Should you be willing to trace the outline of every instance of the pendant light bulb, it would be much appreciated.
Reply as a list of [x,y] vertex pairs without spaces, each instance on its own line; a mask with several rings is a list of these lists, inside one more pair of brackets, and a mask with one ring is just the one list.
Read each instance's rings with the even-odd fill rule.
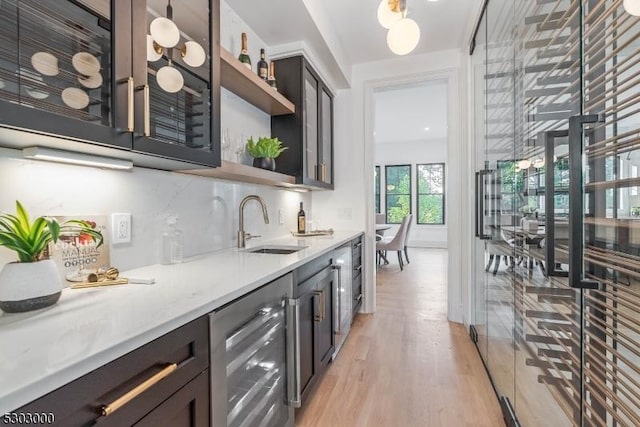
[[389,30],[393,24],[398,21],[402,19],[402,12],[395,12],[391,10],[388,0],[381,0],[381,1],[378,7],[377,14],[378,20],[381,26]]
[[523,160],[519,161],[517,165],[523,170],[526,170],[530,168],[532,163],[530,160],[524,159],[526,160]]
[[623,3],[624,8],[626,12],[634,16],[640,16],[640,0],[624,0]]
[[206,53],[201,45],[194,41],[187,41],[181,51],[181,55],[184,62],[188,65],[192,67],[199,67],[205,63],[206,57]]
[[543,158],[537,158],[532,163],[534,168],[539,169],[545,166],[545,159]]
[[175,93],[179,91],[183,88],[184,84],[184,79],[181,73],[175,68],[171,66],[164,66],[158,70],[156,76],[156,80],[161,89],[169,93]]
[[180,39],[180,31],[173,21],[164,17],[158,17],[153,20],[150,25],[150,33],[156,43],[161,46],[167,48],[172,48],[177,45]]
[[408,18],[404,18],[394,23],[387,34],[387,42],[388,46],[392,52],[398,55],[404,55],[408,54],[414,50],[418,44],[420,39],[420,28],[414,20]]
[[162,56],[163,50],[161,46],[156,43],[151,35],[147,35],[147,61],[152,62],[159,60]]

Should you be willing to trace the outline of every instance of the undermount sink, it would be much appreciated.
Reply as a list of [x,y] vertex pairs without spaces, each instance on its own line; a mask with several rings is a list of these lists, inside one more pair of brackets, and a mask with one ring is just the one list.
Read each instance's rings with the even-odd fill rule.
[[286,255],[294,253],[306,248],[308,246],[275,246],[271,245],[269,246],[265,245],[257,247],[247,249],[243,252],[256,253],[267,254],[271,254]]

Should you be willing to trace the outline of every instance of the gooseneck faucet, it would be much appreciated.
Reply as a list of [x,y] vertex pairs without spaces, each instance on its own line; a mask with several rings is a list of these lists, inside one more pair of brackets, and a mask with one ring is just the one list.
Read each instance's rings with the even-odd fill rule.
[[269,224],[269,219],[267,210],[266,205],[264,201],[260,196],[254,195],[249,195],[244,198],[241,202],[239,206],[239,229],[237,234],[238,238],[238,248],[244,248],[247,240],[256,237],[261,237],[256,235],[254,236],[244,231],[244,208],[247,202],[251,200],[254,200],[261,204],[265,224]]

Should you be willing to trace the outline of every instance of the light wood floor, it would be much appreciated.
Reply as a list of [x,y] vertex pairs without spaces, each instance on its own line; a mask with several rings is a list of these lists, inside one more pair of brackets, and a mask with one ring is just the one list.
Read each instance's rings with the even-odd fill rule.
[[296,415],[296,425],[300,427],[314,426],[325,427],[373,426],[377,427],[438,426],[504,426],[498,402],[478,354],[464,326],[446,322],[446,250],[411,249],[409,254],[412,262],[400,273],[395,255],[389,257],[391,264],[378,269],[377,296],[377,312],[373,315],[358,315],[346,343],[306,405]]

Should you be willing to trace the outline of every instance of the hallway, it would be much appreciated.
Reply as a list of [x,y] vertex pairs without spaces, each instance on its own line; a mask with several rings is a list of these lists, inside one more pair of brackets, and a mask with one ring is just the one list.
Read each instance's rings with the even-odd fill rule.
[[375,315],[358,315],[349,337],[337,359],[329,369],[306,407],[296,415],[296,425],[300,427],[403,426],[504,426],[498,403],[478,354],[472,343],[464,326],[446,322],[446,266],[447,252],[443,250],[410,248],[409,253],[412,262],[401,273],[396,262],[378,269],[377,292],[377,310]]

